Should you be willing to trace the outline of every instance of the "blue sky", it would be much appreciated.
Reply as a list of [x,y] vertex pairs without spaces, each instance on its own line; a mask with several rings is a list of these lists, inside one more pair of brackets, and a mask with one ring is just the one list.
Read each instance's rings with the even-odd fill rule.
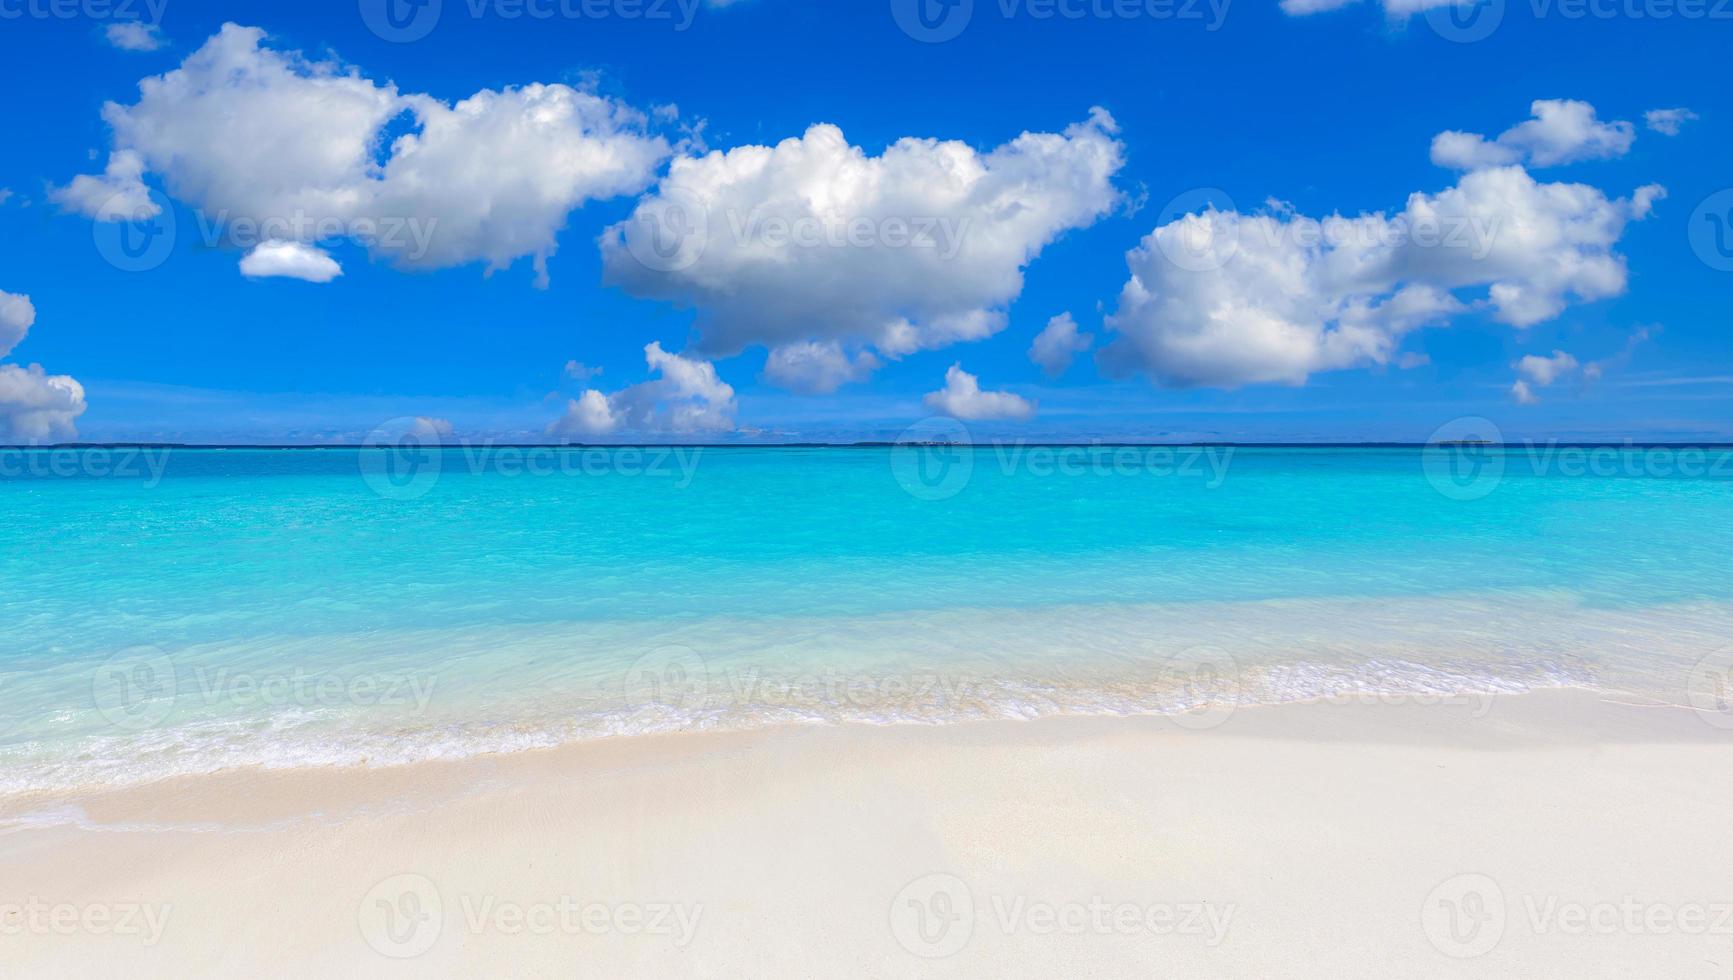
[[[95,1],[0,0],[6,143],[0,168],[0,292],[29,299],[30,325],[8,356],[13,439],[342,442],[415,416],[459,438],[742,441],[887,439],[935,412],[960,416],[978,437],[1278,440],[1420,440],[1458,416],[1489,417],[1508,438],[1733,439],[1733,336],[1724,325],[1733,276],[1716,250],[1708,211],[1727,217],[1730,149],[1724,68],[1733,12],[1628,3],[1599,9],[1511,0],[1490,35],[1468,40],[1436,11],[1402,15],[1365,1],[1311,13],[1257,0],[1185,7],[1072,3],[1073,17],[1039,18],[1040,0],[977,0],[956,38],[928,44],[899,28],[899,4],[741,0],[660,18],[626,18],[633,2],[538,4],[551,17],[510,17],[511,0],[444,0],[424,37],[394,42],[369,28],[373,2],[229,6],[167,0],[151,28],[127,27]],[[506,144],[547,106],[490,100],[502,128],[455,132],[411,180],[378,182],[401,135],[433,139],[412,105],[383,108],[361,176],[337,191],[316,167],[341,115],[302,82],[321,73],[440,106],[533,84],[570,87],[588,116],[558,140]],[[140,80],[181,70],[231,19],[264,32],[255,43],[232,37],[238,58],[294,58],[267,103],[218,91],[141,103]],[[1498,242],[1332,248],[1306,242],[1303,217],[1404,215],[1414,194]],[[271,218],[288,203],[353,230],[357,214],[429,221],[439,261],[323,235],[255,250],[233,214]],[[711,209],[704,255],[673,271],[629,265],[660,204],[696,195]],[[118,268],[102,249],[126,229],[104,201],[160,201],[175,241],[142,272]],[[867,241],[764,247],[765,218],[798,221],[823,199],[829,220],[861,221]],[[1036,335],[1064,312],[1091,341],[1054,377],[1030,358]],[[80,404],[31,402],[30,364],[83,388]],[[896,248],[900,229],[960,228],[960,250]],[[136,153],[138,173],[110,173],[80,193],[74,178],[102,176],[114,153]],[[1562,106],[1550,125],[1515,131],[1539,99]],[[1163,242],[1201,251],[1201,269],[1172,264]],[[932,190],[945,166],[966,175],[948,197]],[[335,201],[364,184],[374,211]],[[1523,238],[1537,220],[1572,239]],[[841,129],[833,146],[808,130],[821,122]],[[1444,131],[1485,136],[1440,150]],[[781,346],[789,363],[767,368],[767,348]],[[1127,300],[1134,265],[1147,297]],[[553,245],[523,244],[545,225]]]

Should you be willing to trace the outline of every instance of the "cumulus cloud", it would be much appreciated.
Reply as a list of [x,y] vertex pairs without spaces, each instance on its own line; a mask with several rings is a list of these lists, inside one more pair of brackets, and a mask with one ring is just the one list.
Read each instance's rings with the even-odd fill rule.
[[1535,389],[1547,387],[1576,376],[1585,385],[1600,381],[1607,373],[1628,361],[1638,348],[1649,340],[1660,328],[1652,326],[1644,326],[1636,329],[1627,339],[1621,350],[1610,356],[1595,361],[1581,362],[1573,355],[1557,348],[1549,355],[1525,355],[1512,364],[1520,376],[1511,386],[1511,394],[1519,404],[1530,405],[1538,403],[1540,399]]
[[1669,136],[1677,135],[1684,123],[1699,119],[1698,114],[1687,108],[1649,109],[1644,115],[1646,125],[1648,129]]
[[[48,375],[39,364],[23,367],[12,364],[0,364],[0,443],[9,444],[61,441],[76,438],[75,420],[86,411],[84,388],[70,376]],[[35,322],[35,308],[27,296],[0,291],[0,357],[7,356],[23,339]]]
[[434,417],[414,417],[407,434],[422,443],[443,443],[451,440],[454,433],[454,427],[448,419]]
[[1035,339],[1029,351],[1029,358],[1050,377],[1059,377],[1069,368],[1076,354],[1087,351],[1092,345],[1094,338],[1092,334],[1080,334],[1076,323],[1071,314],[1067,312],[1051,318],[1045,327]]
[[1513,366],[1523,375],[1536,385],[1543,387],[1548,386],[1579,369],[1580,363],[1574,356],[1562,350],[1554,350],[1551,356],[1527,355],[1518,360]]
[[284,277],[316,283],[326,283],[343,274],[340,265],[320,248],[295,241],[268,241],[255,246],[240,262],[240,271],[249,278]]
[[708,357],[729,356],[756,345],[776,350],[770,379],[821,387],[870,368],[856,352],[842,370],[843,350],[890,357],[990,336],[1005,327],[1005,308],[1022,291],[1024,267],[1064,231],[1089,225],[1112,210],[1120,198],[1111,181],[1124,161],[1113,118],[1099,109],[1061,133],[1028,133],[985,153],[957,141],[903,138],[875,157],[849,143],[838,127],[819,124],[774,146],[746,146],[673,161],[668,174],[629,219],[606,230],[601,239],[605,280],[632,294],[697,309],[695,350]]
[[[482,262],[490,272],[529,256],[545,283],[546,262],[570,213],[590,200],[640,192],[672,150],[664,138],[649,131],[648,117],[625,104],[558,83],[483,91],[453,104],[372,81],[354,68],[265,47],[263,30],[228,23],[176,69],[141,81],[136,104],[106,104],[102,115],[112,128],[116,154],[131,153],[162,180],[171,195],[200,209],[231,242],[248,247],[273,238],[310,244],[348,237],[402,268],[438,268]],[[406,117],[409,129],[383,147],[387,125]],[[70,200],[87,201],[76,180],[64,192]]]
[[1131,275],[1107,324],[1117,337],[1097,358],[1110,374],[1143,373],[1168,386],[1233,386],[1256,383],[1303,384],[1313,372],[1391,363],[1405,334],[1472,308],[1456,293],[1473,290],[1472,302],[1498,321],[1521,328],[1555,317],[1572,301],[1591,301],[1621,294],[1627,282],[1625,259],[1613,250],[1629,221],[1643,217],[1663,192],[1657,186],[1641,188],[1628,199],[1612,199],[1587,184],[1539,183],[1519,166],[1475,170],[1439,194],[1414,193],[1400,212],[1311,220],[1282,207],[1256,214],[1211,210],[1182,216],[1150,233],[1127,257]]
[[548,428],[549,434],[561,436],[601,436],[621,432],[686,434],[731,431],[734,427],[735,400],[733,387],[720,380],[713,364],[699,359],[666,352],[657,341],[645,346],[647,367],[661,376],[608,395],[596,389],[585,390],[577,399],[569,400],[565,414]]
[[977,377],[962,370],[959,364],[954,364],[947,370],[945,388],[924,395],[923,403],[930,409],[962,420],[1025,420],[1034,417],[1037,405],[1011,392],[981,390]]
[[574,359],[567,362],[563,370],[564,376],[569,379],[581,382],[587,381],[603,373],[603,369],[599,367],[592,367]]
[[1490,141],[1484,135],[1450,130],[1436,135],[1431,146],[1431,161],[1440,166],[1465,170],[1519,164],[1543,168],[1582,160],[1618,157],[1627,153],[1636,136],[1633,124],[1622,121],[1602,122],[1591,104],[1575,100],[1542,99],[1531,103],[1532,118],[1512,127]]
[[104,35],[108,43],[116,48],[129,51],[146,52],[158,50],[166,43],[159,27],[155,24],[133,21],[123,21],[109,24],[106,28]]
[[103,175],[78,175],[65,187],[53,190],[49,196],[63,208],[100,221],[130,221],[156,216],[162,209],[150,198],[148,189],[142,180],[145,169],[143,158],[135,151],[121,150],[111,153]]
[[851,355],[837,342],[807,341],[781,345],[771,350],[766,362],[764,377],[774,384],[798,392],[812,394],[828,394],[847,384],[866,380],[881,364],[871,351],[859,351]]
[[22,341],[35,321],[36,311],[29,297],[0,291],[0,357],[5,357]]

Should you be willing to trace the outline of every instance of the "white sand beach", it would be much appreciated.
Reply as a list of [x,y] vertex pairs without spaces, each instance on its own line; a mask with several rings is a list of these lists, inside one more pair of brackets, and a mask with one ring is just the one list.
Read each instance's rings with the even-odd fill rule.
[[1724,846],[1733,815],[1733,736],[1684,709],[1613,705],[1583,692],[1552,692],[1462,703],[1317,703],[1239,710],[1230,718],[1070,718],[928,727],[824,726],[596,741],[555,750],[393,768],[224,773],[76,797],[13,798],[0,803],[0,968],[5,977],[716,977],[1725,977],[1733,967],[1733,884]]

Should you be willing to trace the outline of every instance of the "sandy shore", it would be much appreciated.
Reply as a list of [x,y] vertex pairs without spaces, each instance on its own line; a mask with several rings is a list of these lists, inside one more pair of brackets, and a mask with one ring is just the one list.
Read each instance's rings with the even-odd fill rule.
[[1307,704],[1180,719],[1069,719],[934,727],[819,727],[595,742],[552,751],[373,771],[235,772],[98,795],[0,800],[0,975],[36,977],[818,976],[1535,977],[1725,977],[1733,967],[1733,881],[1726,850],[1733,809],[1733,735],[1681,709],[1612,705],[1578,692],[1432,704]]

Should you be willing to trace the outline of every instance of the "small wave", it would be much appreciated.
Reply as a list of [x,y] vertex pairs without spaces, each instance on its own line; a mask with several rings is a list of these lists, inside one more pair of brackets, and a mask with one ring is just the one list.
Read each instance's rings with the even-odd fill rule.
[[[980,677],[925,674],[862,676],[758,674],[658,698],[544,696],[512,720],[500,722],[449,721],[367,728],[362,717],[335,720],[321,713],[292,722],[280,716],[263,725],[214,722],[84,739],[56,750],[40,743],[0,750],[0,794],[74,790],[94,785],[122,786],[241,768],[272,769],[386,767],[550,748],[579,741],[689,732],[739,731],[793,725],[862,724],[882,726],[1079,716],[1181,715],[1214,706],[1243,707],[1326,700],[1485,706],[1491,697],[1562,688],[1595,688],[1596,676],[1587,667],[1560,662],[1490,666],[1471,663],[1424,664],[1398,659],[1379,659],[1351,665],[1311,661],[1243,668],[1204,657],[1130,675]],[[73,823],[77,815],[56,811],[27,818]]]

